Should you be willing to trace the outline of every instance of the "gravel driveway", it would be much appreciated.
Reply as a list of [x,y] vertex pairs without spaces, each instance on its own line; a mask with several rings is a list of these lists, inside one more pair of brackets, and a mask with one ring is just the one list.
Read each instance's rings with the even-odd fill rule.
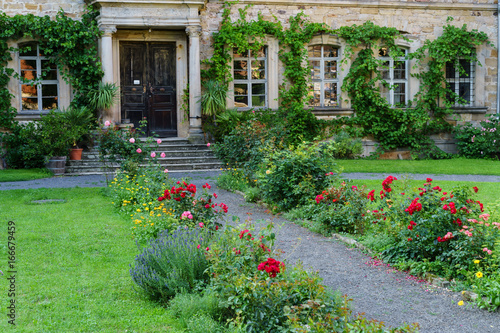
[[[260,223],[275,222],[279,227],[276,246],[284,251],[283,257],[290,262],[301,261],[305,267],[318,272],[324,280],[324,284],[338,290],[352,298],[354,313],[364,312],[366,317],[382,321],[391,326],[398,326],[405,322],[409,323],[418,322],[421,327],[421,332],[463,332],[500,333],[500,312],[490,313],[467,306],[458,307],[457,303],[461,298],[459,293],[427,284],[405,274],[394,270],[362,253],[358,249],[352,248],[339,241],[313,233],[280,217],[270,215],[260,206],[245,202],[242,196],[218,189],[218,202],[225,202],[229,208],[229,215],[238,215],[242,221],[250,217],[254,221]],[[105,186],[104,176],[78,176],[76,177],[58,177],[24,182],[0,183],[0,190],[48,187],[82,187]],[[177,178],[191,176],[192,182],[199,186],[207,182],[214,186],[218,171],[213,172],[171,173],[171,177]],[[440,180],[500,181],[500,177],[484,176],[459,176],[415,175],[414,179],[424,179],[428,177]],[[352,178],[372,177],[362,174],[343,174]]]

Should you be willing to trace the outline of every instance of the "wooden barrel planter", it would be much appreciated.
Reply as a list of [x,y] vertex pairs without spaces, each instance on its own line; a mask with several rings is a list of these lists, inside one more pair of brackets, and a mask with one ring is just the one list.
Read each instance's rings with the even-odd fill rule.
[[56,176],[58,175],[62,175],[65,173],[67,156],[54,156],[49,158],[48,162],[46,164],[46,168],[50,171]]

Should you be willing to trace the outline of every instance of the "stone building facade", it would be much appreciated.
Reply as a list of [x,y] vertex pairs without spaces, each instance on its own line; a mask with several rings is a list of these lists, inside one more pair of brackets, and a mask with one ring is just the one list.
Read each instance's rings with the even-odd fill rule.
[[[99,9],[98,23],[103,33],[100,43],[101,60],[105,72],[104,81],[117,83],[122,89],[122,97],[115,107],[106,114],[108,119],[118,123],[125,121],[156,117],[166,136],[190,137],[194,140],[201,138],[201,113],[199,99],[201,95],[200,72],[200,61],[210,58],[213,52],[211,35],[219,29],[222,18],[222,2],[209,0],[38,0],[35,5],[31,0],[0,0],[0,9],[9,15],[29,13],[54,16],[61,7],[70,16],[78,19],[87,4]],[[427,40],[432,40],[441,35],[448,16],[453,17],[452,25],[461,26],[466,23],[469,28],[485,32],[496,46],[498,35],[498,5],[492,0],[416,0],[412,1],[368,0],[241,0],[233,9],[234,19],[238,14],[237,9],[249,4],[254,4],[247,12],[248,19],[256,18],[259,11],[266,20],[280,20],[286,28],[289,17],[304,12],[312,22],[322,22],[333,28],[370,21],[381,26],[393,27],[405,33],[410,41],[398,41],[401,48],[407,52],[414,52]],[[311,109],[319,118],[353,114],[347,96],[340,88],[349,65],[340,66],[345,44],[338,36],[315,36],[309,46],[312,68],[313,85]],[[258,59],[257,74],[250,75],[245,71],[247,62],[252,61],[254,55],[235,54],[232,64],[234,80],[231,84],[228,106],[245,110],[254,107],[278,108],[278,87],[283,81],[283,68],[278,57],[279,41],[269,36],[265,49]],[[450,74],[450,82],[454,83],[457,91],[470,103],[464,107],[457,107],[457,112],[464,121],[478,121],[484,119],[484,114],[497,112],[497,49],[483,44],[477,48],[476,53],[482,66],[472,63],[468,69],[468,78]],[[387,78],[401,89],[383,92],[391,103],[410,101],[419,89],[419,81],[409,74],[417,72],[412,61],[397,64],[387,57],[389,69]],[[18,84],[13,79],[9,87],[14,97],[13,102],[19,111],[19,119],[33,119],[39,110],[22,110],[22,98]],[[68,105],[72,89],[59,79],[59,106]],[[19,57],[14,57],[12,68],[19,68]],[[191,114],[185,115],[186,103]],[[184,98],[189,89],[189,102]]]

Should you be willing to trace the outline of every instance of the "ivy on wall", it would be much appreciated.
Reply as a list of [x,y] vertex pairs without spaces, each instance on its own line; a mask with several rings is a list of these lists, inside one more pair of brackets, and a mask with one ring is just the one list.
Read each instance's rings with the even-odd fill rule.
[[72,103],[76,105],[87,104],[87,92],[91,89],[96,88],[103,75],[98,56],[97,43],[100,33],[95,19],[99,12],[89,7],[82,17],[80,21],[71,19],[61,9],[53,21],[49,16],[39,17],[31,14],[23,15],[8,16],[4,13],[0,13],[0,127],[12,128],[16,114],[16,109],[11,106],[11,97],[7,85],[12,76],[19,78],[12,68],[7,67],[8,62],[12,60],[11,53],[20,50],[9,46],[8,42],[25,38],[39,42],[40,49],[58,68],[64,80],[69,83],[75,91],[75,96]]
[[[428,130],[433,132],[445,130],[449,124],[444,122],[442,119],[453,111],[454,101],[457,100],[459,104],[466,104],[466,101],[462,100],[452,91],[447,86],[444,68],[447,62],[452,62],[459,70],[461,74],[465,73],[464,69],[459,65],[459,59],[463,59],[470,63],[477,63],[480,67],[476,52],[476,47],[485,44],[494,47],[492,43],[488,41],[487,34],[474,29],[468,32],[466,23],[461,27],[456,27],[450,24],[453,19],[448,17],[446,26],[444,26],[442,35],[434,40],[426,40],[423,46],[409,56],[416,60],[422,71],[412,75],[420,80],[420,89],[414,100],[415,109],[428,114],[435,120],[428,126]],[[422,70],[427,66],[428,70]],[[450,100],[446,97],[450,95]]]
[[324,24],[308,22],[303,13],[289,19],[289,29],[284,29],[280,21],[273,22],[264,21],[259,12],[257,20],[249,21],[245,17],[249,6],[239,9],[239,19],[233,23],[230,18],[232,2],[225,2],[220,30],[213,35],[214,56],[205,62],[208,68],[202,71],[202,77],[216,79],[227,84],[232,80],[231,65],[231,53],[234,47],[239,51],[257,50],[264,45],[266,35],[272,35],[280,41],[280,59],[284,66],[285,81],[280,88],[280,111],[284,112],[296,130],[305,130],[311,126],[318,126],[312,114],[305,106],[310,88],[307,52],[307,45],[316,34],[335,34],[347,42],[344,52],[343,65],[351,58],[352,62],[344,81],[342,88],[348,95],[356,115],[350,118],[344,117],[331,122],[331,126],[349,125],[360,127],[363,135],[372,135],[380,144],[383,151],[400,147],[409,147],[417,152],[424,146],[434,145],[428,135],[436,132],[450,130],[445,117],[452,112],[451,105],[446,99],[446,94],[451,95],[446,83],[444,67],[448,61],[457,62],[459,57],[472,61],[478,61],[474,51],[475,47],[488,41],[486,34],[476,30],[468,31],[466,25],[461,28],[445,25],[443,35],[432,41],[426,41],[423,47],[412,54],[408,55],[408,59],[416,59],[422,71],[413,75],[422,81],[420,90],[412,102],[404,109],[392,106],[380,95],[379,84],[387,84],[379,73],[384,64],[372,51],[381,47],[387,47],[392,58],[404,56],[396,43],[397,38],[407,39],[396,29],[378,26],[369,21],[361,25],[354,25],[333,30]]

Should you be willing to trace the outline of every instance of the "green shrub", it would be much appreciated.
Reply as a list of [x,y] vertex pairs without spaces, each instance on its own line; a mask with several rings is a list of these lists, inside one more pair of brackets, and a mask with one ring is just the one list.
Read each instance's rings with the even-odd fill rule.
[[11,132],[9,133],[0,134],[0,142],[2,142],[6,150],[4,156],[6,162],[9,168],[18,169],[43,168],[45,163],[45,158],[41,146],[41,132],[39,127],[34,121],[26,124],[19,124],[13,127]]
[[247,224],[236,228],[228,227],[217,241],[211,245],[208,257],[210,264],[209,272],[211,277],[211,291],[219,297],[231,320],[237,324],[245,324],[248,332],[278,332],[287,331],[288,325],[287,310],[294,306],[300,305],[312,300],[318,300],[329,304],[329,308],[335,313],[336,320],[340,322],[339,315],[341,306],[338,298],[332,297],[328,290],[321,284],[321,278],[316,274],[311,274],[305,271],[300,265],[291,268],[273,258],[273,254],[270,248],[273,244],[275,236],[272,223],[256,233],[252,226]]
[[276,150],[271,152],[264,161],[257,175],[257,185],[261,190],[262,199],[267,203],[274,206],[278,210],[282,211],[291,209],[301,204],[305,204],[319,192],[327,187],[331,178],[329,175],[336,171],[336,165],[328,150],[318,146],[318,144],[313,144],[304,142],[296,147],[291,146],[289,150]]
[[215,142],[219,142],[222,141],[223,137],[230,134],[231,131],[239,125],[255,117],[254,113],[247,111],[239,111],[236,109],[229,109],[224,111],[216,116],[215,126],[212,124],[203,124],[204,128],[207,126],[208,131],[213,134]]
[[500,115],[490,115],[490,118],[480,123],[480,127],[475,127],[469,123],[465,125],[455,128],[455,136],[460,155],[469,158],[493,158],[497,159],[500,158]]
[[222,225],[219,221],[224,214],[228,212],[228,207],[223,203],[215,203],[213,200],[217,198],[217,194],[209,192],[211,186],[206,182],[202,187],[202,193],[197,193],[198,190],[194,184],[189,184],[184,181],[177,181],[178,188],[174,185],[171,189],[166,189],[162,195],[157,200],[165,204],[164,207],[170,210],[173,217],[182,221],[183,225],[191,227],[199,226],[213,231],[217,230]]
[[157,239],[150,240],[149,246],[144,248],[141,254],[137,255],[135,259],[134,266],[131,266],[130,273],[133,280],[142,291],[150,298],[156,300],[167,300],[183,290],[189,292],[198,288],[202,285],[208,282],[208,276],[205,271],[208,267],[208,263],[205,256],[205,253],[210,241],[209,235],[204,228],[189,229],[180,228],[171,233],[167,231],[160,234]]
[[[396,242],[382,253],[389,262],[408,261],[408,260],[433,262],[438,261],[446,264],[441,273],[456,276],[460,270],[468,267],[471,258],[478,258],[484,256],[483,247],[490,249],[494,246],[494,240],[500,236],[498,226],[487,222],[488,215],[481,214],[483,210],[482,203],[472,200],[472,190],[465,188],[455,189],[451,192],[445,192],[438,186],[432,186],[432,179],[428,179],[418,194],[408,193],[398,193],[392,190],[392,182],[397,179],[390,176],[383,182],[382,199],[378,210],[374,210],[366,217],[371,220],[377,220],[381,227],[393,233],[396,238]],[[400,204],[394,204],[393,197],[407,207],[403,210]],[[374,190],[368,194],[374,197]]]
[[261,199],[261,192],[259,188],[253,187],[248,187],[244,192],[244,197],[246,202],[256,202]]
[[169,302],[169,311],[178,318],[183,327],[187,328],[187,332],[214,333],[242,333],[247,331],[243,326],[239,327],[232,325],[226,327],[220,322],[224,315],[224,310],[220,305],[220,299],[216,295],[204,292],[201,294],[186,294],[184,293],[178,294]]
[[265,124],[257,120],[253,120],[241,124],[234,128],[228,135],[224,136],[222,141],[212,146],[214,152],[216,156],[230,167],[235,168],[242,167],[249,172],[254,172],[266,155],[266,151],[273,147],[274,143],[277,139],[268,133],[268,129]]
[[226,168],[219,176],[217,179],[217,186],[222,189],[230,191],[244,191],[250,186],[248,181],[250,181],[241,169],[230,168]]
[[339,159],[351,159],[357,157],[362,154],[363,150],[362,142],[360,138],[355,138],[351,137],[347,131],[342,130],[333,136],[331,140],[325,143],[326,144],[332,145],[332,147],[324,147],[332,152],[332,157]]
[[154,149],[157,145],[158,141],[153,141],[153,138],[149,137],[144,141],[140,139],[143,135],[148,122],[144,120],[140,122],[140,128],[128,130],[124,130],[117,127],[113,127],[109,122],[105,123],[104,127],[100,129],[98,136],[99,146],[99,153],[101,161],[108,162],[119,163],[122,170],[127,172],[131,175],[135,175],[138,171],[139,167],[146,162],[156,158],[156,153]]
[[321,224],[326,231],[321,234],[327,234],[333,231],[339,232],[358,233],[363,233],[365,229],[365,225],[364,216],[366,212],[367,200],[367,194],[364,188],[359,189],[355,186],[351,186],[343,180],[342,182],[325,190],[320,194],[316,196],[315,200],[299,208],[302,212],[303,218],[314,221]]

